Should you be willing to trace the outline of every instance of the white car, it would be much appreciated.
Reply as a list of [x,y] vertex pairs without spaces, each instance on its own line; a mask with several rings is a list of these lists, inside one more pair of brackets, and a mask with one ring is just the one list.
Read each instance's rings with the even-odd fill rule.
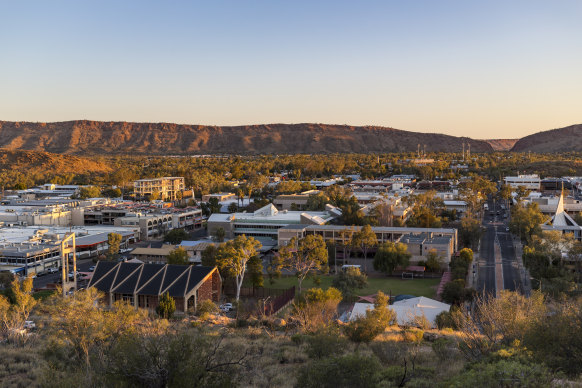
[[228,312],[232,310],[233,308],[233,307],[232,303],[225,303],[221,305],[220,304],[219,309],[224,312]]
[[25,321],[24,325],[24,329],[34,329],[36,326],[34,321]]
[[59,272],[60,271],[56,268],[48,268],[47,270],[48,274],[49,272],[50,274]]

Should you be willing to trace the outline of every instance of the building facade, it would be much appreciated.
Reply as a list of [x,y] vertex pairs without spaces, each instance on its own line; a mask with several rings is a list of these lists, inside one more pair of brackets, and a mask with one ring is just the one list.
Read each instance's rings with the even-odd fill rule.
[[181,198],[181,194],[185,188],[184,179],[183,177],[161,177],[163,178],[142,179],[133,182],[134,191],[135,197],[143,199],[153,195],[155,193],[159,194],[159,199],[170,201],[175,201]]

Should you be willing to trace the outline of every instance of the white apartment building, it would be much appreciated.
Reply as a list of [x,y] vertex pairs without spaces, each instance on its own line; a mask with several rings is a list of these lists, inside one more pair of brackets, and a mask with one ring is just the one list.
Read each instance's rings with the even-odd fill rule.
[[520,186],[522,186],[529,190],[539,191],[541,186],[541,180],[538,174],[533,174],[531,175],[527,175],[509,176],[504,178],[505,184],[515,189],[516,189]]
[[159,199],[171,201],[179,200],[178,193],[181,193],[185,189],[184,177],[162,177],[160,178],[144,179],[138,180],[133,182],[134,192],[137,198],[144,198],[153,194],[154,193],[159,193],[160,197]]

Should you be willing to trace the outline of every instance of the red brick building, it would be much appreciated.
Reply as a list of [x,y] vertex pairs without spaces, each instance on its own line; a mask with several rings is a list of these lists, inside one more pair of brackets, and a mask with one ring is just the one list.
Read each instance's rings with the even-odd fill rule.
[[124,262],[119,263],[99,261],[88,287],[94,287],[105,294],[105,301],[111,307],[116,300],[124,300],[138,308],[156,309],[159,297],[167,292],[175,301],[177,312],[195,311],[198,303],[205,300],[220,301],[221,279],[216,267],[158,264],[151,264]]

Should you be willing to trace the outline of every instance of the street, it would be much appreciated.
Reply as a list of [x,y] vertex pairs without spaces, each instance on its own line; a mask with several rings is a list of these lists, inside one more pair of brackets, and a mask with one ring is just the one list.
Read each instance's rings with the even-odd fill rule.
[[[61,278],[61,272],[50,274],[46,274],[41,276],[37,276],[33,281],[33,285],[35,289],[45,288],[49,283],[57,283]],[[91,266],[95,265],[91,259],[84,259],[77,262],[77,271],[82,272],[87,272]]]
[[523,292],[522,284],[514,247],[512,237],[508,229],[508,217],[503,217],[510,212],[506,209],[502,209],[500,205],[492,200],[488,201],[489,210],[485,212],[482,226],[486,229],[481,238],[478,266],[477,292],[481,293],[483,292],[487,295],[496,296],[498,292],[504,289],[515,291]]

